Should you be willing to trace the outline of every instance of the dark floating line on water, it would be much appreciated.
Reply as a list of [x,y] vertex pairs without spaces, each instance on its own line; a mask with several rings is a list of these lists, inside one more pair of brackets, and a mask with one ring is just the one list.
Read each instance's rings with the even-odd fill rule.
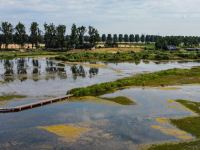
[[28,109],[30,109],[34,107],[42,106],[42,105],[54,102],[68,98],[72,97],[74,95],[67,95],[63,97],[54,98],[56,99],[51,99],[40,101],[33,103],[22,105],[14,107],[0,108],[0,112],[14,112],[23,110]]

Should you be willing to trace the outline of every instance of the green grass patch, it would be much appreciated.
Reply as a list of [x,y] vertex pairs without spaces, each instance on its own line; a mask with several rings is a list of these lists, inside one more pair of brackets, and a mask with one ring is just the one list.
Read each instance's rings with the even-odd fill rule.
[[175,143],[172,142],[170,143],[154,144],[152,145],[148,148],[146,149],[151,150],[199,150],[200,148],[200,140],[198,140],[194,141],[183,142]]
[[9,100],[16,98],[25,98],[28,96],[24,95],[20,95],[10,94],[5,94],[1,96],[0,97],[0,101]]
[[100,97],[102,99],[106,99],[104,100],[110,101],[123,105],[135,105],[137,104],[128,98],[123,96],[119,96],[114,98]]

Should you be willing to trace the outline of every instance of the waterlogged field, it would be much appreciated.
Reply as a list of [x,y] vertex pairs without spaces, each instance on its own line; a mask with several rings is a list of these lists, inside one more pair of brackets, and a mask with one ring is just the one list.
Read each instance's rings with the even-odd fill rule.
[[[139,149],[151,144],[174,141],[196,140],[195,136],[186,131],[181,130],[170,124],[170,118],[179,119],[188,116],[197,116],[197,114],[176,101],[178,99],[190,100],[200,102],[199,97],[200,86],[196,84],[197,85],[161,87],[133,87],[131,86],[122,88],[103,95],[95,96],[75,97],[40,107],[13,113],[0,113],[0,145],[1,149],[79,149]],[[110,63],[96,62],[76,63],[76,65],[62,61],[56,61],[50,57],[32,57],[28,58],[20,58],[9,60],[0,60],[0,100],[0,107],[4,107],[15,106],[41,100],[65,95],[68,90],[78,87],[84,87],[95,84],[111,81],[118,79],[148,72],[152,72],[174,68],[189,68],[192,66],[199,66],[199,62],[141,62],[137,64],[133,63]]]

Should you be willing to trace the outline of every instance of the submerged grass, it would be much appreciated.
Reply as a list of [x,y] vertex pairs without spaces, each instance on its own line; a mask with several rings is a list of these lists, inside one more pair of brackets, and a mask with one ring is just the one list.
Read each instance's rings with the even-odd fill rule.
[[120,96],[113,98],[101,97],[101,99],[103,99],[117,103],[123,105],[135,105],[137,104],[128,98],[123,96]]
[[20,95],[10,94],[5,94],[1,96],[0,97],[0,101],[9,100],[16,98],[25,98],[28,96],[24,95]]
[[127,86],[166,86],[170,85],[183,84],[200,83],[200,67],[194,67],[196,68],[186,69],[176,69],[176,68],[158,72],[145,74],[141,74],[134,76],[116,80],[116,81],[97,84],[91,86],[71,89],[72,90],[67,91],[67,94],[74,94],[74,96],[80,96],[97,95],[98,93],[102,93],[108,91],[110,91],[117,88]]

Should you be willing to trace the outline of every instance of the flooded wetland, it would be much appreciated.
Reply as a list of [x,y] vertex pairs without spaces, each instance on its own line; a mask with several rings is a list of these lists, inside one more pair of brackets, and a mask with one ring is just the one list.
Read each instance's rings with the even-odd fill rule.
[[[76,149],[100,149],[104,150],[109,149],[114,149],[118,150],[125,149],[141,149],[148,145],[166,142],[176,142],[188,140],[194,140],[197,138],[189,132],[180,129],[170,123],[170,118],[178,119],[190,116],[198,117],[198,113],[175,101],[180,99],[200,102],[199,96],[200,86],[197,84],[181,85],[152,87],[148,86],[128,86],[110,91],[97,96],[89,96],[75,97],[35,108],[17,112],[5,113],[0,113],[0,145],[1,149]],[[74,88],[91,86],[92,85],[108,82],[127,77],[175,68],[184,68],[188,69],[194,66],[200,66],[200,62],[186,61],[174,61],[152,62],[142,61],[138,63],[123,62],[119,63],[99,62],[79,62],[75,63],[63,61],[57,61],[52,57],[42,57],[26,57],[10,59],[0,59],[0,106],[1,108],[21,105],[56,97],[65,96],[66,92]]]

